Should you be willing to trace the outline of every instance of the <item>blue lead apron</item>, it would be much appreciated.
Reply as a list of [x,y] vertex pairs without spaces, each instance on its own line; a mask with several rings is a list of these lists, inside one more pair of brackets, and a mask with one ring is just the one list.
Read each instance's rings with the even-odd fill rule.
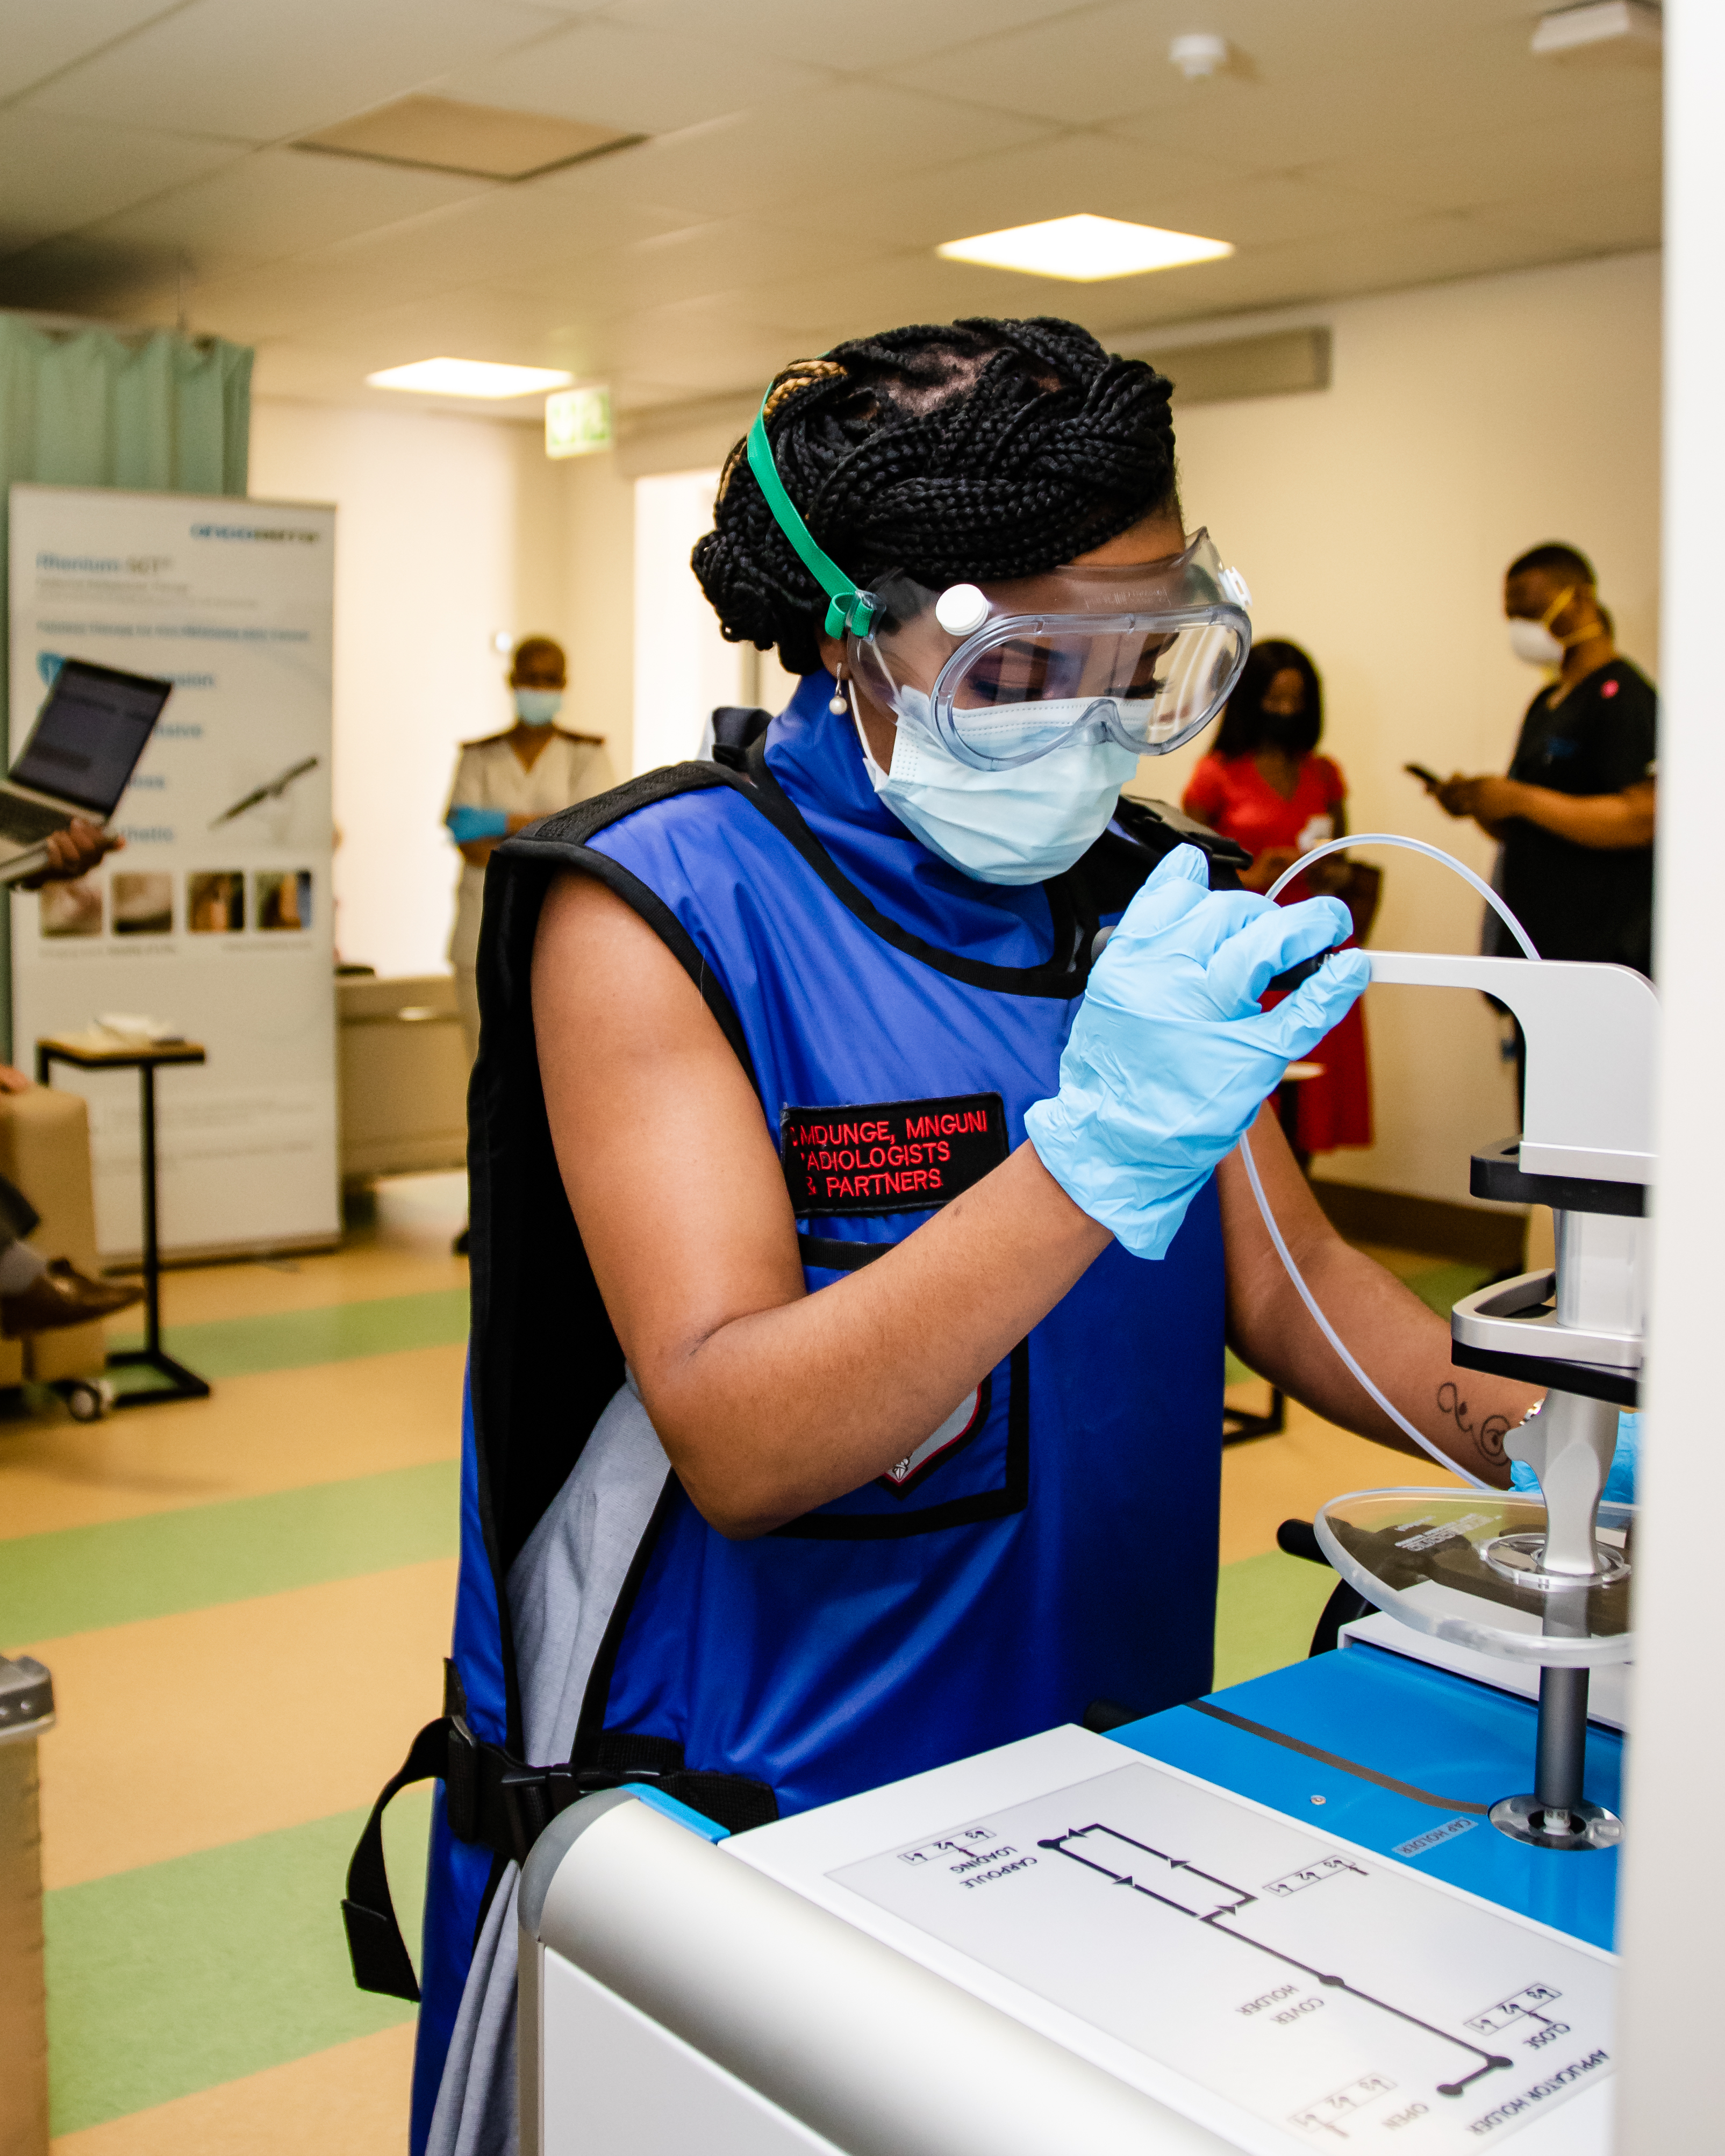
[[[1076,870],[1044,886],[981,885],[938,862],[872,797],[850,721],[829,712],[829,677],[809,676],[737,773],[709,765],[660,771],[542,823],[493,855],[480,968],[486,1033],[470,1098],[474,1323],[452,1701],[476,1741],[520,1749],[519,1682],[499,1585],[624,1373],[557,1177],[533,1051],[528,973],[539,905],[552,874],[574,868],[598,876],[638,911],[689,970],[750,1075],[786,1163],[808,1287],[817,1292],[881,1255],[1021,1142],[1025,1108],[1051,1094],[1095,935],[1185,830],[1131,807]],[[938,1431],[888,1473],[757,1540],[730,1542],[707,1525],[670,1476],[617,1601],[588,1687],[560,1801],[645,1760],[674,1763],[723,1816],[726,1786],[744,1792],[734,1825],[803,1810],[1079,1717],[1099,1697],[1147,1712],[1202,1694],[1210,1683],[1219,1499],[1224,1284],[1218,1206],[1208,1184],[1163,1260],[1146,1264],[1112,1245]],[[478,1922],[503,1868],[501,1854],[455,1835],[439,1789],[428,1891],[413,2143],[422,2145]]]

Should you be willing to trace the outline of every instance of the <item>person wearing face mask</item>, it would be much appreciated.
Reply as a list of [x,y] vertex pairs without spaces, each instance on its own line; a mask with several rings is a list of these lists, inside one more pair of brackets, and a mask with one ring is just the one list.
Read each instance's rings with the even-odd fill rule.
[[[1527,708],[1507,776],[1453,777],[1437,791],[1441,804],[1452,817],[1470,817],[1502,844],[1497,886],[1543,957],[1620,963],[1651,975],[1652,963],[1653,848],[1656,813],[1656,694],[1645,675],[1615,650],[1610,621],[1599,602],[1592,565],[1573,547],[1554,542],[1535,547],[1511,563],[1503,588],[1511,646],[1517,656],[1548,677]],[[1517,955],[1494,914],[1487,924],[1493,955]]]
[[499,840],[539,818],[609,788],[615,780],[603,737],[567,731],[556,725],[567,681],[565,654],[549,637],[530,636],[516,645],[508,679],[516,718],[509,731],[462,745],[444,822],[463,858],[449,951],[470,1060],[478,1054],[480,1017],[475,977],[486,863]]
[[[1213,747],[1195,768],[1183,798],[1183,811],[1246,849],[1253,859],[1240,878],[1247,889],[1266,892],[1304,853],[1346,833],[1346,782],[1336,762],[1317,752],[1322,730],[1322,684],[1309,654],[1291,641],[1273,639],[1255,643],[1225,709]],[[1315,1152],[1372,1143],[1370,1086],[1363,1006],[1356,1003],[1310,1055],[1317,1073],[1285,1088],[1285,1123],[1301,1164]],[[1332,856],[1294,879],[1281,897],[1286,905],[1322,893],[1339,896],[1350,888],[1354,871],[1343,857]]]
[[[1268,982],[1343,940],[1350,919],[1332,897],[1279,907],[1240,887],[1229,843],[1120,796],[1141,758],[1193,737],[1228,696],[1250,640],[1246,587],[1179,505],[1168,381],[1066,322],[1046,318],[908,328],[849,343],[783,372],[727,465],[694,568],[728,639],[776,649],[802,684],[782,713],[718,713],[716,757],[652,772],[502,842],[491,864],[480,969],[485,1032],[472,1089],[474,1315],[463,1553],[445,1717],[422,1732],[398,1781],[439,1777],[421,1974],[413,2148],[460,2156],[512,2146],[516,1866],[543,1822],[583,1792],[642,1780],[736,1830],[1009,1742],[1112,1700],[1143,1712],[1202,1694],[1212,1676],[1224,1337],[1263,1374],[1349,1429],[1398,1441],[1315,1329],[1273,1253],[1235,1150],[1246,1128],[1272,1202],[1320,1304],[1433,1441],[1501,1485],[1508,1463],[1477,1435],[1521,1420],[1534,1394],[1483,1377],[1457,1426],[1447,1325],[1328,1228],[1263,1102],[1359,993],[1365,962],[1343,952],[1266,1012]],[[348,1874],[349,1937],[361,1981],[409,1995],[413,1973],[384,1907],[377,1812]]]

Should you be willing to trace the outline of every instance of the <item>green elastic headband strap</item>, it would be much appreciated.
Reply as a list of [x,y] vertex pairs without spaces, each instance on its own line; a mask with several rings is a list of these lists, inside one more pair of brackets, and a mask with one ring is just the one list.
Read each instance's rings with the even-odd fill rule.
[[764,397],[747,436],[747,462],[776,521],[806,567],[830,598],[825,621],[825,634],[835,639],[847,632],[866,638],[877,606],[874,598],[860,589],[818,546],[788,495],[776,469],[765,426],[767,400]]

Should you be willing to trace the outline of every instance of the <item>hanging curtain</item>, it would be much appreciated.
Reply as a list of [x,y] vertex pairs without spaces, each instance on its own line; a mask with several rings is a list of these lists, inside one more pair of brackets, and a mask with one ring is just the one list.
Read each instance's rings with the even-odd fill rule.
[[[21,480],[134,490],[244,495],[247,484],[252,351],[215,338],[193,339],[169,331],[124,332],[95,327],[54,327],[0,311],[0,771],[6,764],[8,617],[8,545],[11,484]],[[10,1053],[9,908],[0,900],[0,1052]]]
[[[23,316],[0,312],[0,562],[3,562],[11,483],[18,480],[139,490],[244,495],[247,483],[251,351],[217,339],[192,339],[170,331],[126,333],[93,327],[47,328]],[[0,723],[4,719],[6,611],[0,606]]]

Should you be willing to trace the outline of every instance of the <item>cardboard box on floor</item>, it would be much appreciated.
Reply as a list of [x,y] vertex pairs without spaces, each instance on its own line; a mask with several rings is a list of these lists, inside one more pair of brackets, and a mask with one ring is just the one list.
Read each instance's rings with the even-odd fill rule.
[[[0,1174],[16,1184],[42,1218],[28,1241],[47,1258],[67,1257],[82,1273],[98,1273],[87,1108],[84,1099],[75,1094],[34,1085],[20,1094],[0,1094]],[[25,1341],[0,1339],[0,1388],[101,1373],[106,1355],[104,1327],[93,1323],[42,1333]]]

